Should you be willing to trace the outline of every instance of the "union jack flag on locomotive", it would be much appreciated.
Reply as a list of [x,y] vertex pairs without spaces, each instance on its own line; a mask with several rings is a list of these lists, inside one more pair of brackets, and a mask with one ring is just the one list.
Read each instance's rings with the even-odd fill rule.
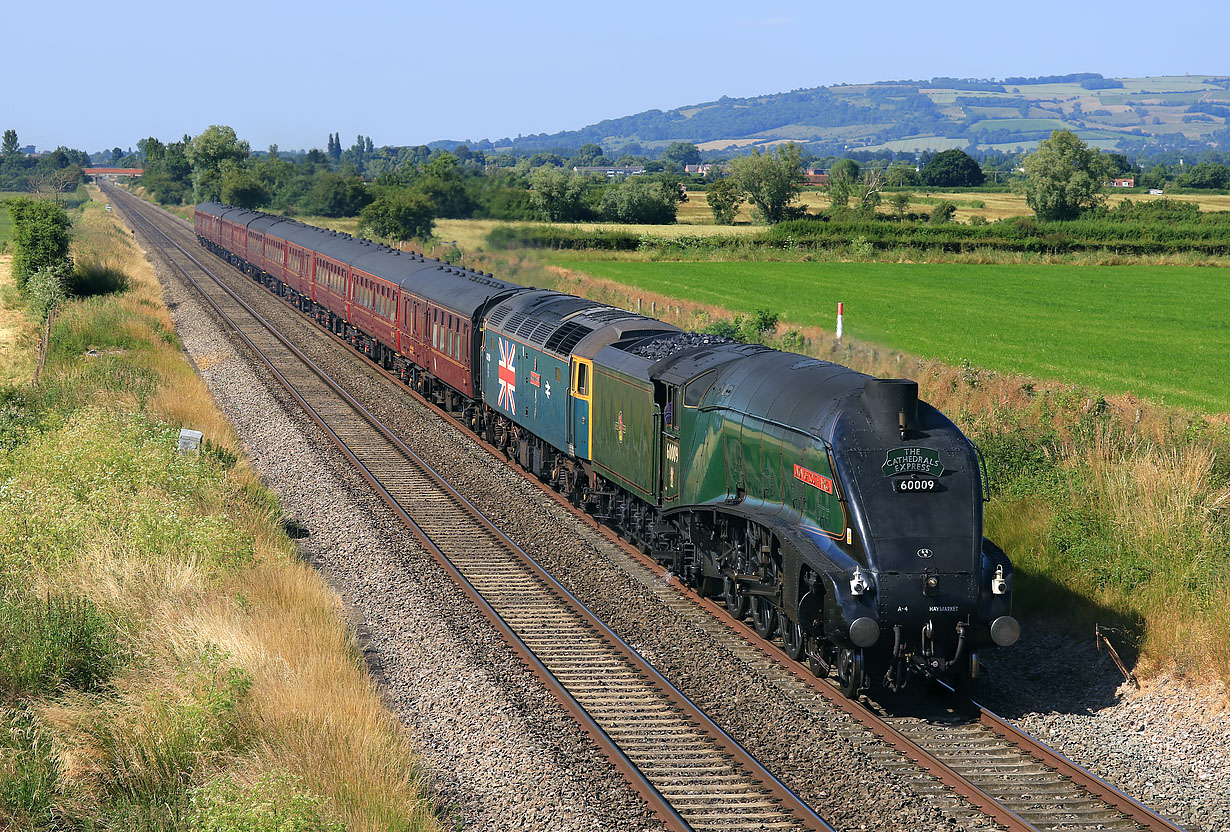
[[516,388],[515,355],[516,345],[501,338],[499,342],[499,350],[498,375],[500,387],[497,405],[515,414],[516,409],[514,396]]

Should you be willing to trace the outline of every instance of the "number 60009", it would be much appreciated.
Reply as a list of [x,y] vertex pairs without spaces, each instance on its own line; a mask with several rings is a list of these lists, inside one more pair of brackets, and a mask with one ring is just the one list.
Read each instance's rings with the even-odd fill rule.
[[936,480],[932,479],[908,479],[895,482],[895,490],[899,492],[917,492],[934,491],[936,487]]

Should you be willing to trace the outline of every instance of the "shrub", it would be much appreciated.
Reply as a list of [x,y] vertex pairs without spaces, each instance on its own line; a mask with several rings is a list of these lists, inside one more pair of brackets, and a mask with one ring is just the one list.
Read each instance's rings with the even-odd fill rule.
[[13,241],[14,245],[13,274],[18,287],[23,289],[31,276],[38,270],[70,262],[69,251],[71,221],[63,209],[50,202],[36,200],[24,197],[7,200],[7,208],[13,222]]

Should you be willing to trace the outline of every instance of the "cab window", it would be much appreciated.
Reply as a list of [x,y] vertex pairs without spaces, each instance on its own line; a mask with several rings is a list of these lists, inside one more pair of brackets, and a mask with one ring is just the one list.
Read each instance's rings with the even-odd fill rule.
[[716,371],[711,371],[700,376],[688,383],[685,392],[684,403],[685,407],[693,408],[698,407],[703,399],[705,394],[711,386],[716,376]]

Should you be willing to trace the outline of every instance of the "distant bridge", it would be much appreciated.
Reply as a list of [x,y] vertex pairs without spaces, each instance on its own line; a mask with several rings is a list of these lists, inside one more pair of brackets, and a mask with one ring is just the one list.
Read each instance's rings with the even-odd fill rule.
[[133,169],[102,167],[96,168],[83,168],[83,174],[94,179],[96,182],[100,179],[114,180],[121,176],[136,177],[143,175],[143,169]]

